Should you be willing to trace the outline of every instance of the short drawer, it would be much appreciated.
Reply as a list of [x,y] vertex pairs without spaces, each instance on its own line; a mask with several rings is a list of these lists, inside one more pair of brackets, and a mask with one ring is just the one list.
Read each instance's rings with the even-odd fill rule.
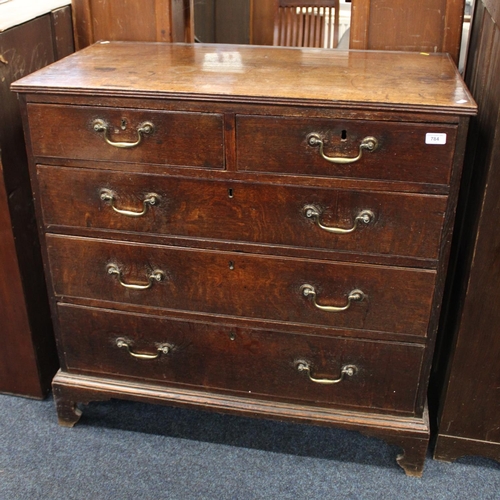
[[404,344],[362,341],[236,328],[198,322],[186,322],[153,316],[139,315],[59,304],[60,345],[68,371],[117,377],[148,379],[171,385],[186,385],[213,391],[218,390],[240,393],[248,397],[267,397],[306,403],[326,405],[343,405],[410,413],[414,411],[415,396],[420,376],[423,348]]
[[447,197],[377,192],[366,192],[230,182],[208,181],[121,172],[46,166],[38,166],[38,172],[44,221],[47,226],[57,225],[75,227],[84,227],[234,241],[347,251],[365,254],[405,256],[437,260],[441,233],[447,201]]
[[28,114],[33,154],[37,156],[86,160],[128,162],[220,169],[224,168],[223,143],[223,119],[221,114],[159,111],[103,107],[67,106],[39,104],[28,104]]
[[[400,181],[448,185],[456,137],[456,127],[449,125],[423,124],[369,121],[290,118],[238,115],[236,121],[237,151],[237,169],[243,171],[289,173],[293,174]],[[374,151],[368,148],[373,137],[377,143]],[[340,163],[348,160],[352,163]]]
[[436,273],[434,271],[263,256],[240,253],[194,250],[185,248],[139,244],[83,238],[47,235],[47,245],[55,295],[65,297],[79,297],[170,309],[302,324],[324,325],[337,328],[425,336],[430,315]]

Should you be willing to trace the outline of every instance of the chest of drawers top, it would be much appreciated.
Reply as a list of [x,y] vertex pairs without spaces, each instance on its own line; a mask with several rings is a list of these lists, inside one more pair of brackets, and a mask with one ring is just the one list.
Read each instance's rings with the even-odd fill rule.
[[319,105],[365,109],[447,113],[455,115],[474,113],[476,106],[449,56],[440,54],[399,53],[371,51],[326,51],[315,49],[292,49],[230,45],[202,44],[174,44],[115,42],[100,42],[33,75],[27,76],[14,84],[13,89],[18,92],[44,92],[78,96],[109,96],[192,99],[268,103]]

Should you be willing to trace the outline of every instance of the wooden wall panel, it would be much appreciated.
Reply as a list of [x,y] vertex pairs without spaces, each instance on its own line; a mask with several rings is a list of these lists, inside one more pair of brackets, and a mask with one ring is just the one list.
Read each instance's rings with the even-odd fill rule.
[[498,167],[500,163],[500,93],[497,88],[500,77],[500,7],[497,0],[476,0],[469,54],[466,69],[466,80],[478,104],[478,116],[471,121],[466,160],[467,166],[460,201],[459,229],[454,244],[454,262],[447,289],[447,300],[441,327],[441,346],[435,369],[435,381],[443,377],[438,435],[434,454],[435,458],[448,461],[467,455],[481,455],[500,460],[500,428],[499,424],[500,406],[500,309],[497,305],[500,301],[500,233],[497,222],[500,217],[500,173]]
[[177,42],[178,41],[193,41],[193,21],[192,0],[118,0],[72,0],[73,16],[73,23],[75,35],[75,45],[78,50],[100,40]]
[[47,394],[53,376],[58,367],[58,363],[38,239],[19,105],[16,95],[10,91],[10,83],[50,63],[72,50],[72,35],[68,38],[67,33],[71,31],[69,8],[49,13],[0,33],[0,144],[2,168],[0,174],[0,392],[42,398]]
[[[155,41],[157,36],[157,30],[165,31],[165,41],[168,41],[167,35],[171,32],[170,17],[163,11],[164,1],[158,2],[158,10],[156,10],[157,1],[153,0],[142,0],[138,2],[134,0],[106,1],[92,0],[90,4],[93,21],[93,40],[116,40],[131,41],[139,38],[145,41]],[[150,21],[158,16],[154,23]]]
[[74,44],[72,24],[71,6],[60,8],[51,12],[52,37],[53,43],[54,56],[56,60],[60,59],[74,52]]
[[352,13],[350,39],[350,49],[401,50],[427,52],[448,52],[457,63],[460,47],[464,6],[464,0],[420,0],[416,2],[409,2],[405,0],[352,0]]
[[275,6],[274,1],[266,0],[252,0],[252,14],[251,31],[250,35],[251,39],[250,43],[257,45],[273,45],[274,25]]
[[2,347],[0,351],[0,392],[4,392],[20,394],[36,394],[40,392],[38,381],[38,373],[36,356],[30,336],[22,333],[31,331],[22,283],[18,259],[13,237],[7,193],[3,180],[3,170],[0,157],[0,340]]

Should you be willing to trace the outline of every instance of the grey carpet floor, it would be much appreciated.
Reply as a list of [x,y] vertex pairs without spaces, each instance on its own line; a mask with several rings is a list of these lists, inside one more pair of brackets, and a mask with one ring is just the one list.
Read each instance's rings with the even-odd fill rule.
[[0,500],[104,500],[169,499],[173,500],[208,499],[224,500],[297,499],[311,500],[416,499],[500,499],[500,463],[482,458],[465,457],[450,465],[435,461],[429,456],[421,479],[407,477],[394,461],[398,450],[379,440],[366,437],[355,432],[254,419],[121,401],[93,403],[86,407],[79,423],[73,429],[59,428],[52,398],[41,402],[0,394]]

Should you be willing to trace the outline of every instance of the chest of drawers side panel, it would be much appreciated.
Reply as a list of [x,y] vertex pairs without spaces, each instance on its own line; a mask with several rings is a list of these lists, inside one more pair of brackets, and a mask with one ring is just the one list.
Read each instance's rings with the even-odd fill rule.
[[[450,190],[444,225],[441,237],[440,249],[437,272],[437,277],[431,316],[428,328],[429,335],[427,344],[428,354],[425,358],[422,373],[422,377],[419,388],[419,395],[417,401],[417,408],[424,408],[427,398],[427,390],[430,374],[442,306],[444,289],[447,281],[451,278],[448,268],[455,221],[456,210],[460,187],[469,122],[469,117],[462,117],[459,123],[451,173]],[[450,272],[454,272],[452,268]]]

